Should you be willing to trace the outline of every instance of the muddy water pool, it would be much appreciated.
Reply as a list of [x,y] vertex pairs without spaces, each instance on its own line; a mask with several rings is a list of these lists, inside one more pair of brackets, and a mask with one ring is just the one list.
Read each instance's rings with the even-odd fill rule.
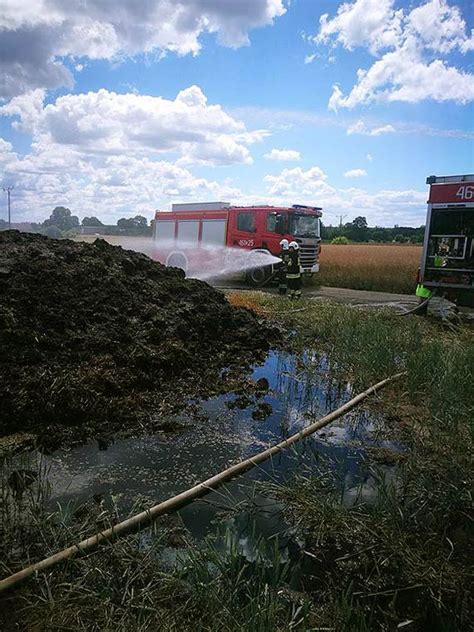
[[[184,425],[183,433],[171,436],[160,435],[97,441],[69,449],[61,449],[48,456],[31,453],[27,457],[31,468],[40,460],[50,484],[50,504],[89,503],[98,498],[105,507],[117,506],[120,516],[125,516],[138,496],[157,503],[172,496],[298,431],[316,419],[339,406],[353,396],[351,384],[335,380],[326,357],[314,354],[293,355],[273,350],[263,364],[254,368],[252,379],[269,387],[258,399],[245,400],[241,395],[229,394],[196,403],[197,416],[191,420],[183,416],[170,419]],[[385,438],[383,417],[357,408],[349,414],[269,461],[200,500],[182,509],[177,519],[191,540],[199,541],[209,535],[232,531],[243,553],[252,560],[259,541],[278,536],[282,553],[288,557],[300,546],[284,521],[281,506],[262,492],[257,484],[261,481],[283,482],[294,474],[318,475],[329,468],[338,469],[342,501],[351,504],[361,497],[369,502],[376,497],[376,480],[364,457],[364,446],[378,446],[393,449],[400,447]],[[378,467],[388,484],[394,480],[394,467]],[[266,405],[267,418],[255,419],[252,414],[261,408]],[[216,535],[216,541],[224,547],[224,539]],[[169,546],[168,556],[176,555]]]

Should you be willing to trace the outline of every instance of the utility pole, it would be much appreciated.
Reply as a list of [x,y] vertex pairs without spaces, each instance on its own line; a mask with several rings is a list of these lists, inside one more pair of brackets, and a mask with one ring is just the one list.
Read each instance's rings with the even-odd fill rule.
[[343,226],[343,219],[348,215],[342,215],[341,213],[340,218],[339,228],[342,228]]
[[10,202],[11,191],[15,188],[12,186],[6,186],[8,187],[3,187],[3,191],[7,193],[8,205],[8,225],[9,231],[11,228],[11,200]]

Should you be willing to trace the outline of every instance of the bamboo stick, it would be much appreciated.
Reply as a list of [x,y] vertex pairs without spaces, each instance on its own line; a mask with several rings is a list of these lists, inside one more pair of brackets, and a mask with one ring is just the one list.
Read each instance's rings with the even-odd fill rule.
[[234,465],[189,489],[119,523],[80,542],[60,551],[53,555],[29,566],[14,574],[0,581],[0,593],[13,587],[34,574],[50,568],[63,561],[92,550],[103,542],[113,540],[125,534],[145,526],[161,515],[173,512],[195,499],[205,495],[222,484],[267,460],[279,452],[306,437],[339,418],[351,410],[368,397],[388,384],[406,374],[402,372],[382,380],[356,396],[334,411],[308,426],[299,432],[261,452],[241,462]]

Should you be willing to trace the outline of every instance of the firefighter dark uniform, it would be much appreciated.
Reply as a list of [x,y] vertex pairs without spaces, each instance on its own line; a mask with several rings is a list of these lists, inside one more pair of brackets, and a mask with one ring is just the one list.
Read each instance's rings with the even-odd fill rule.
[[288,248],[283,248],[280,253],[279,256],[281,260],[281,264],[279,264],[279,283],[278,290],[280,295],[285,295],[287,292],[287,269],[290,262],[290,256]]
[[301,289],[302,285],[301,272],[300,257],[299,259],[298,245],[293,246],[290,243],[289,257],[290,261],[287,267],[287,281],[289,292],[289,299],[296,299],[301,297]]

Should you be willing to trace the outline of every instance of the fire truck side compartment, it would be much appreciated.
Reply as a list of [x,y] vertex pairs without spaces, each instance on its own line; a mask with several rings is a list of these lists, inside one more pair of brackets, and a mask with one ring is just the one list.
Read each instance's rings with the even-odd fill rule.
[[438,290],[462,304],[471,304],[474,300],[474,175],[431,177],[427,178],[430,189],[427,218],[421,266],[421,281],[426,287]]

